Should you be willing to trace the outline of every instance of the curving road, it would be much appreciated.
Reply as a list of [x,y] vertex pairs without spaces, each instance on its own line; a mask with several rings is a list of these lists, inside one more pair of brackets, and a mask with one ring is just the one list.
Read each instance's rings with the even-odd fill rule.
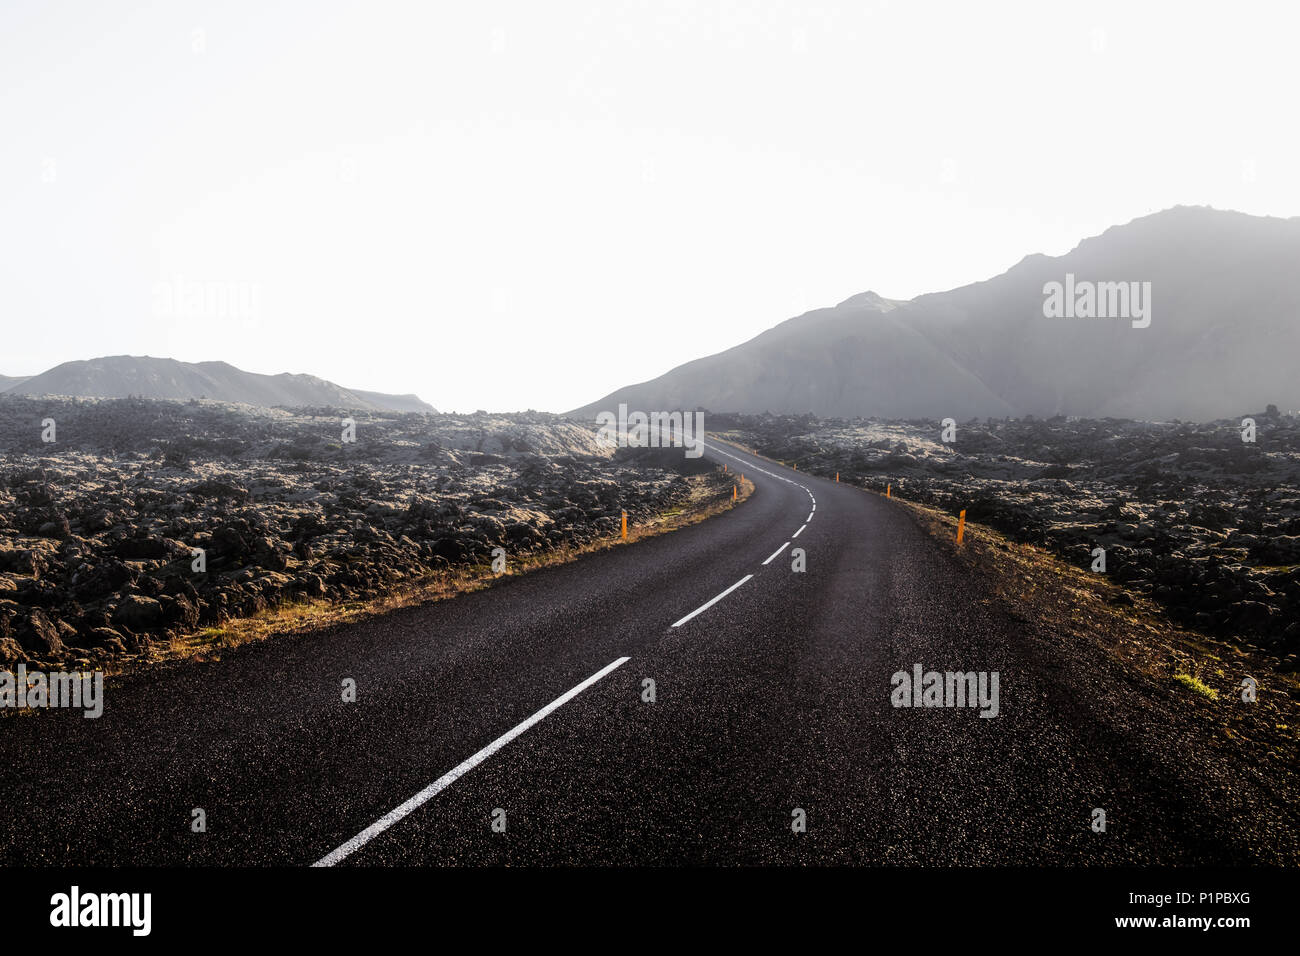
[[[244,647],[211,664],[191,663],[112,684],[102,719],[52,711],[0,723],[5,799],[0,802],[0,864],[291,864],[295,865],[864,863],[911,864],[1296,862],[1295,814],[1201,753],[1196,729],[1180,726],[1145,685],[1083,646],[1064,646],[1000,607],[894,503],[711,443],[707,454],[752,478],[757,490],[743,506],[689,528],[502,582],[497,587],[358,624]],[[973,708],[893,708],[890,676],[917,663],[926,669],[999,672],[999,716],[986,720]],[[1092,809],[1107,810],[1107,833],[1091,831]],[[342,679],[356,680],[357,703],[341,701]],[[206,813],[207,833],[190,832],[194,807]],[[795,549],[802,549],[807,571],[794,572]],[[654,702],[644,701],[646,679],[654,680]],[[802,809],[806,832],[791,826]]]

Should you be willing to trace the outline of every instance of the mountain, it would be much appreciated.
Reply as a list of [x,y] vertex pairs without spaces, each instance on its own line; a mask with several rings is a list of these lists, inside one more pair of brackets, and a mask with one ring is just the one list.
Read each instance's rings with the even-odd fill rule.
[[28,376],[12,376],[0,375],[0,392],[10,389],[28,380]]
[[431,412],[436,411],[413,395],[388,395],[381,393],[347,389],[312,375],[286,373],[271,375],[246,372],[224,362],[187,363],[167,358],[114,356],[64,363],[42,373],[0,388],[11,394],[117,398],[132,395],[145,398],[184,400],[200,398],[262,406],[331,406],[363,410],[410,411]]
[[[813,413],[821,416],[948,417],[1048,415],[1209,420],[1262,409],[1271,402],[1285,408],[1300,408],[1300,378],[1295,373],[1295,356],[1300,354],[1300,286],[1293,277],[1300,259],[1300,219],[1261,217],[1203,207],[1176,207],[1109,229],[1061,256],[1030,255],[1001,275],[983,282],[902,302],[867,293],[787,321],[730,350],[684,364],[651,381],[626,387],[571,413],[586,418],[624,403],[643,411],[701,407],[717,412]],[[1066,284],[1069,273],[1077,291],[1087,283],[1149,283],[1150,325],[1139,318],[1050,318],[1045,315],[1048,283]]]

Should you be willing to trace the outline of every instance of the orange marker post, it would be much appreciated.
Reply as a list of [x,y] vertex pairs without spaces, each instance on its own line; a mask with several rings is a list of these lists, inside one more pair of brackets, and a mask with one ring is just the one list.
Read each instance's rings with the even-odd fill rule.
[[892,483],[887,483],[887,497],[892,497],[891,490],[892,492]]
[[626,511],[622,511],[621,531],[621,535],[624,540],[626,540],[628,535],[627,526],[627,516]]
[[964,529],[966,510],[962,509],[959,514],[959,520],[956,540],[958,544],[962,543],[964,535]]
[[737,501],[737,486],[733,484],[733,502]]
[[835,479],[836,483],[839,483],[839,473],[837,470]]

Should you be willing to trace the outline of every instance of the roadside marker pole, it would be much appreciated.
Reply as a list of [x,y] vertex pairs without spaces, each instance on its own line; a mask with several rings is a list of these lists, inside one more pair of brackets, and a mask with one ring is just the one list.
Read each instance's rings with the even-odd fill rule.
[[626,511],[622,511],[621,534],[623,539],[627,540],[627,516]]
[[892,492],[892,483],[887,483],[887,497],[892,497],[891,490]]
[[737,501],[737,486],[733,483],[733,502]]
[[836,478],[835,479],[836,483],[839,483],[839,473],[837,470],[836,474]]
[[959,514],[959,520],[956,540],[958,544],[962,543],[964,534],[964,528],[966,512],[966,509],[962,509]]

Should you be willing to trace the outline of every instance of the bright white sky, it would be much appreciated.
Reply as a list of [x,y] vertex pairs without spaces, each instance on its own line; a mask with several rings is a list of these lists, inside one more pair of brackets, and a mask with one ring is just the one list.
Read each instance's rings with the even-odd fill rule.
[[[226,361],[255,372],[311,372],[350,387],[415,393],[444,410],[567,409],[739,342],[791,316],[868,289],[899,299],[991,277],[1032,251],[1059,254],[1110,225],[1182,202],[1281,216],[1300,215],[1298,6],[1289,3],[797,2],[382,2],[165,2],[3,0],[0,10],[0,374],[32,374],[65,360],[124,353]],[[257,289],[256,316],[168,314],[156,292],[179,276],[208,288]]]

